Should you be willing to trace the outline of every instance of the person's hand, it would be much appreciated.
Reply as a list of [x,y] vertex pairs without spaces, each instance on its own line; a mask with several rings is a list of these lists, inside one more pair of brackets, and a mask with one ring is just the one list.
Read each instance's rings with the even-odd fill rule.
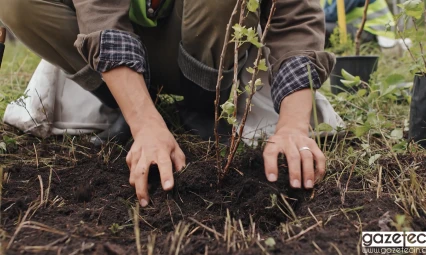
[[303,186],[307,189],[313,188],[314,184],[324,176],[325,172],[326,159],[324,155],[317,145],[315,141],[307,136],[306,132],[299,131],[299,129],[282,127],[276,131],[275,135],[269,138],[263,154],[264,160],[266,177],[271,182],[275,182],[278,177],[278,157],[280,153],[284,154],[287,160],[289,171],[290,183],[293,188],[300,188]]
[[148,177],[149,169],[152,164],[156,164],[159,168],[163,190],[170,190],[174,187],[173,170],[173,163],[176,170],[181,170],[185,165],[185,156],[173,136],[168,129],[163,119],[156,109],[149,94],[143,75],[137,73],[128,67],[122,66],[103,73],[103,78],[117,102],[126,120],[130,127],[134,140],[134,142],[126,158],[126,161],[130,170],[130,176],[129,181],[131,185],[135,187],[138,200],[144,208],[149,202],[148,187]]
[[161,117],[153,118],[148,121],[143,122],[138,130],[134,132],[134,142],[126,158],[126,161],[130,170],[130,176],[129,181],[131,185],[135,187],[137,196],[141,206],[145,207],[149,203],[148,184],[148,177],[149,169],[152,164],[156,164],[159,169],[163,189],[167,191],[172,189],[174,185],[173,172],[173,165],[178,171],[184,168],[185,164],[185,155],[168,129]]

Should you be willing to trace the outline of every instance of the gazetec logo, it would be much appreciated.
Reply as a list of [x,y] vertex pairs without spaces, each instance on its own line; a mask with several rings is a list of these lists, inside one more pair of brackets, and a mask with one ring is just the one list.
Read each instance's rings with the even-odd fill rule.
[[408,247],[418,247],[416,248],[426,247],[426,232],[362,232],[362,247],[368,248],[371,247],[399,247],[403,248]]

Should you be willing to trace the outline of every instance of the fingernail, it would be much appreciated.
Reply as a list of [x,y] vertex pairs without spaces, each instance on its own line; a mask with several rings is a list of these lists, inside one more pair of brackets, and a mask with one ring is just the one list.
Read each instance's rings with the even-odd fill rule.
[[308,180],[305,185],[305,187],[311,189],[309,188],[313,188],[313,184],[312,180]]
[[277,181],[277,177],[276,174],[271,173],[271,174],[268,175],[268,181],[273,182]]
[[169,180],[167,180],[164,184],[164,189],[166,189],[167,190],[172,188],[172,182]]
[[296,179],[292,181],[292,184],[293,188],[300,188],[301,186],[300,181]]
[[142,207],[146,207],[148,204],[147,200],[143,199],[141,199],[140,203]]

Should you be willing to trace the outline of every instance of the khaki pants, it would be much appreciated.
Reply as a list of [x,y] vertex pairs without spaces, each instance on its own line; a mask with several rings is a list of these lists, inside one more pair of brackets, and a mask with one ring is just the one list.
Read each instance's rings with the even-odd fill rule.
[[[151,83],[156,86],[164,88],[163,92],[179,94],[180,90],[180,71],[187,78],[208,91],[214,91],[219,63],[227,24],[235,4],[237,0],[176,0],[171,15],[154,28],[149,28],[134,26],[135,33],[139,35],[147,49],[151,72]],[[102,82],[101,75],[88,67],[87,63],[78,52],[74,45],[82,26],[70,0],[0,0],[0,20],[29,48],[42,58],[65,71],[74,81],[87,90],[95,90]],[[231,69],[226,73],[227,78],[232,76],[233,52],[234,45],[230,44],[225,59],[225,69]],[[251,14],[246,21],[246,26],[255,27],[258,22],[259,14]],[[248,50],[249,45],[245,45],[240,49],[241,55]],[[231,86],[231,80],[224,78],[225,87]],[[96,16],[96,8],[91,6],[90,15]],[[90,22],[86,22],[85,26],[90,26]]]

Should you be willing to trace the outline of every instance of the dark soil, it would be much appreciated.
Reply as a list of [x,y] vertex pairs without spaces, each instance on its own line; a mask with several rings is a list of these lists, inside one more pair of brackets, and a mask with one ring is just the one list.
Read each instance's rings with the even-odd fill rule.
[[[185,171],[175,174],[176,189],[167,193],[161,189],[158,172],[153,166],[150,175],[150,185],[151,202],[149,207],[140,209],[140,232],[143,254],[147,254],[147,244],[156,234],[154,254],[175,254],[180,231],[179,222],[183,222],[190,227],[181,242],[179,254],[227,254],[228,250],[233,254],[262,254],[262,250],[271,254],[314,254],[321,251],[325,254],[356,254],[361,230],[380,230],[379,219],[387,213],[392,217],[403,211],[395,204],[395,198],[384,192],[378,200],[375,191],[363,191],[362,176],[352,176],[342,204],[342,190],[334,180],[322,183],[312,191],[302,191],[289,189],[287,173],[283,166],[278,183],[268,183],[263,172],[263,161],[260,151],[247,150],[237,159],[234,168],[222,183],[218,186],[214,159],[204,160],[208,150],[198,148],[193,144],[185,142],[182,146],[190,163]],[[80,146],[70,146],[67,142],[49,140],[40,142],[33,140],[20,145],[18,149],[8,156],[0,156],[0,160],[16,158],[5,170],[6,178],[3,184],[1,225],[7,236],[3,237],[3,247],[7,245],[17,229],[17,225],[28,211],[26,220],[33,222],[24,226],[16,236],[6,254],[117,254],[136,254],[135,236],[132,220],[132,209],[136,201],[134,190],[128,183],[129,171],[125,162],[126,153],[117,147],[108,147],[101,151]],[[236,233],[229,243],[238,243],[229,247],[221,236],[224,232],[228,210],[232,219],[240,220],[245,231],[245,239]],[[46,194],[52,169],[48,203],[31,209],[30,205],[40,202],[40,175]],[[300,222],[294,222],[283,213],[290,215],[279,194],[285,194]],[[417,230],[426,230],[426,220],[414,219],[413,223]],[[312,226],[311,230],[291,241],[285,241]],[[272,236],[276,245],[268,246],[264,241]],[[344,188],[349,177],[347,173],[340,178]],[[279,207],[273,204],[272,195],[276,195]],[[36,145],[38,165],[35,157],[33,143]],[[254,239],[248,238],[252,230],[256,234]],[[241,231],[239,224],[235,224],[235,231]],[[217,230],[219,237],[215,235],[211,229]],[[339,171],[331,170],[329,174]],[[318,225],[316,220],[323,222]],[[313,219],[311,212],[317,219]]]

